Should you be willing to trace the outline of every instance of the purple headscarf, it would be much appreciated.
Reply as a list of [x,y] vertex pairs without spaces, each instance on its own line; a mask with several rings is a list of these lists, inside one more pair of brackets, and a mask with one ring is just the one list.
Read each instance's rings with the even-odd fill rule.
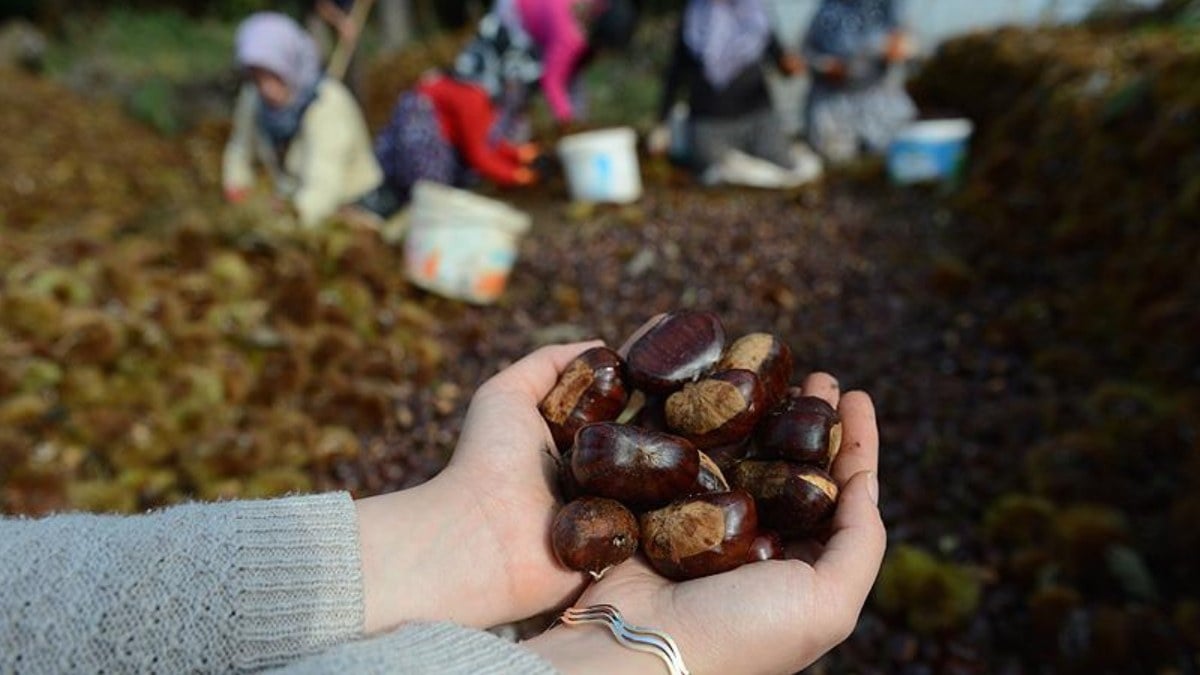
[[283,14],[271,12],[254,13],[241,23],[236,33],[235,46],[237,62],[243,68],[254,66],[269,70],[282,78],[294,94],[313,87],[321,75],[320,55],[317,46],[308,33],[289,17]]
[[683,19],[684,41],[701,62],[706,79],[718,89],[723,88],[746,67],[761,59],[771,37],[771,27],[765,7],[760,0],[691,0],[685,10]]
[[322,73],[319,50],[312,38],[291,17],[275,12],[254,13],[240,24],[235,37],[235,52],[238,65],[243,68],[258,67],[278,75],[290,89],[293,97],[284,108],[274,108],[265,104],[259,106],[258,122],[263,131],[270,137],[276,146],[283,146],[297,133],[305,111],[315,98]]

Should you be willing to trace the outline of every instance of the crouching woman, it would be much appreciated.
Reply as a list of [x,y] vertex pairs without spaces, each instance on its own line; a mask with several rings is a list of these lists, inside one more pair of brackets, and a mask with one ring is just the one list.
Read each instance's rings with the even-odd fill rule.
[[374,156],[370,137],[362,112],[344,85],[335,79],[323,77],[317,45],[297,23],[283,14],[264,12],[251,15],[239,26],[235,41],[236,59],[248,82],[239,93],[234,112],[232,131],[224,151],[222,181],[227,200],[242,201],[254,183],[254,161],[259,161],[271,177],[277,197],[293,208],[301,224],[310,228],[344,208],[363,214],[366,206],[385,215],[389,208],[378,204],[382,172]]

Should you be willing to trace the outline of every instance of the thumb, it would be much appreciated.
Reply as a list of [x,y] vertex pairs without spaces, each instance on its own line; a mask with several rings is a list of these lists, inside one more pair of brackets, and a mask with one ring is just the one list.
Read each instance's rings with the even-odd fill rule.
[[857,607],[865,602],[878,573],[886,547],[886,531],[877,505],[878,493],[877,474],[873,471],[861,471],[851,477],[841,491],[833,522],[833,532],[822,554],[814,566],[823,583],[827,583],[848,599],[854,598]]

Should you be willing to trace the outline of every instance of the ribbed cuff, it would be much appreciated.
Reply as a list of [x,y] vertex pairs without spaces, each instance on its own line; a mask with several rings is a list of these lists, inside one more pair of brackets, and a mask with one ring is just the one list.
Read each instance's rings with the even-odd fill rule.
[[235,648],[235,666],[241,670],[254,670],[286,663],[361,636],[364,618],[363,588],[356,511],[348,493],[333,493],[271,500],[240,502],[232,514],[238,570],[231,577],[235,631],[240,643]]
[[322,675],[339,672],[354,673],[358,675],[382,675],[394,673],[409,675],[555,675],[557,671],[533,652],[488,632],[470,629],[448,623],[413,623],[403,625],[391,633],[337,647],[314,657],[293,664],[277,672],[289,675]]

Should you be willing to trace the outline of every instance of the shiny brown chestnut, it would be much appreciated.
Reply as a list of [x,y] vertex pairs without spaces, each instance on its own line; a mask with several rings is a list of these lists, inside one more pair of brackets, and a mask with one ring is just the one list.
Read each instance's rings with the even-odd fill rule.
[[756,562],[768,560],[778,560],[785,558],[785,551],[782,539],[777,533],[769,530],[761,530],[754,539],[748,553],[748,562]]
[[551,539],[552,547],[560,562],[570,569],[588,572],[598,577],[604,570],[626,560],[636,552],[639,542],[639,525],[637,519],[625,506],[614,500],[596,497],[582,497],[568,503],[559,510],[552,524]]
[[571,466],[572,448],[565,450],[557,461],[557,482],[562,500],[566,502],[572,501],[583,495],[582,491],[574,477]]
[[829,403],[819,397],[809,396],[799,396],[787,398],[763,417],[755,433],[755,449],[753,457],[763,459],[780,459],[815,465],[827,469],[835,457],[841,442],[841,422],[837,412]]
[[774,405],[784,398],[787,393],[793,370],[793,356],[790,347],[784,342],[772,334],[759,332],[745,335],[734,341],[728,348],[716,366],[716,370],[746,369],[754,372],[759,378],[766,394],[768,405]]
[[694,491],[700,471],[699,452],[691,443],[682,437],[609,422],[586,425],[578,431],[571,452],[571,469],[576,482],[584,494],[615,499],[638,511],[657,508]]
[[643,551],[652,567],[662,575],[674,580],[685,580],[719,573],[733,569],[747,562],[750,549],[757,533],[757,519],[755,502],[749,494],[740,489],[727,492],[704,494],[677,501],[663,508],[643,514],[640,520]]
[[757,375],[749,370],[737,369],[716,372],[698,381],[684,384],[682,388],[669,396],[665,403],[665,413],[668,429],[686,438],[699,448],[703,449],[732,444],[751,436],[756,425],[768,408],[766,395]]
[[667,394],[681,387],[684,383],[697,379],[712,370],[724,351],[726,337],[723,325],[715,313],[686,311],[662,316],[653,324],[639,332],[639,336],[632,340],[624,354],[629,384],[650,394]]
[[601,346],[589,349],[568,363],[560,375],[555,385],[539,404],[539,410],[549,427],[557,447],[561,452],[570,446],[578,429],[589,423],[615,420],[621,413],[630,397],[623,376],[624,363],[617,351]]
[[764,528],[775,530],[786,539],[800,539],[813,536],[819,533],[833,513],[838,495],[837,483],[825,470],[815,466],[777,460],[744,460],[736,465],[730,475],[731,484],[750,493],[756,501],[759,518]]

